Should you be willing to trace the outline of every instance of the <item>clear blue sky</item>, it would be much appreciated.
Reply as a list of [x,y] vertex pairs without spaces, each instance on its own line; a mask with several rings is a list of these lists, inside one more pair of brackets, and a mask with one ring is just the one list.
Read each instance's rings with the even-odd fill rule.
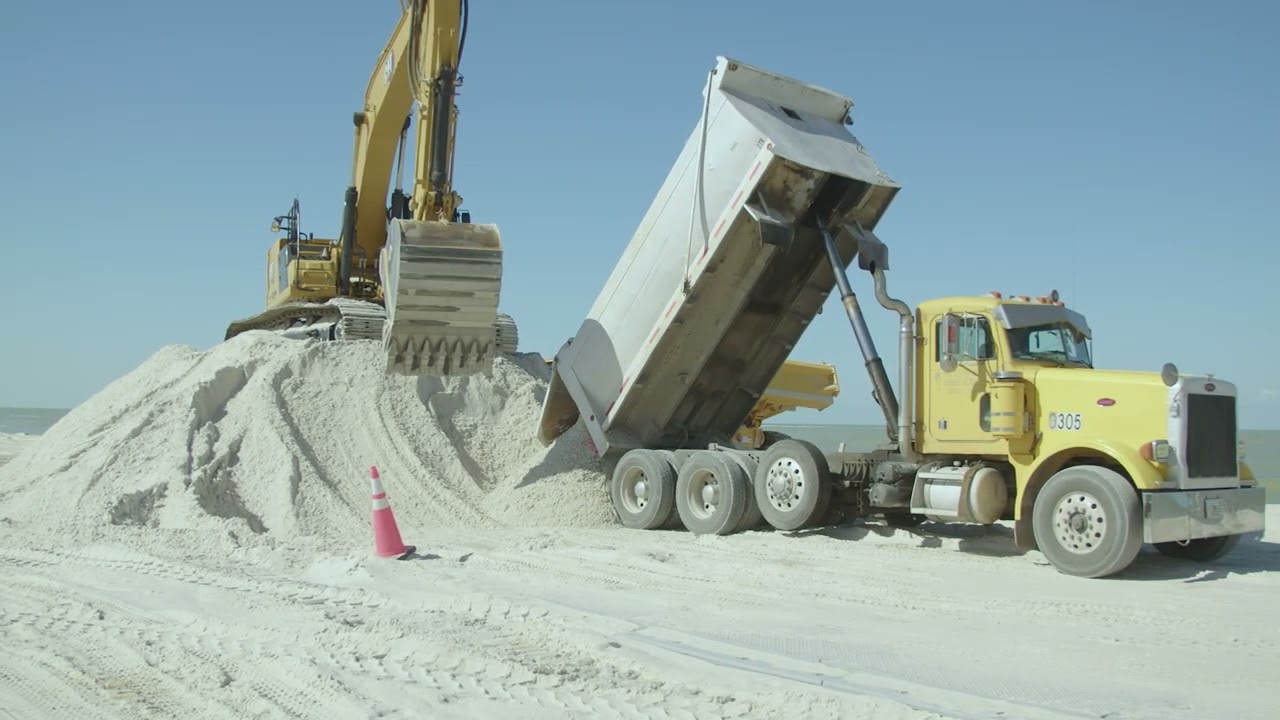
[[[1096,358],[1102,366],[1157,370],[1164,361],[1234,380],[1242,386],[1244,426],[1278,429],[1277,324],[1270,288],[1280,256],[1280,84],[1276,2],[948,2],[769,2],[740,0],[633,2],[474,0],[464,70],[457,185],[476,221],[499,223],[507,249],[502,306],[519,320],[524,348],[552,354],[581,321],[697,119],[704,74],[722,53],[853,96],[857,135],[904,189],[878,230],[892,251],[891,291],[907,300],[996,290],[1034,295],[1055,288],[1094,325]],[[261,308],[270,220],[300,196],[305,231],[335,237],[349,171],[351,122],[373,65],[400,12],[395,1],[77,2],[6,4],[0,24],[0,95],[6,99],[0,144],[4,339],[0,343],[0,406],[66,407],[78,403],[167,343],[211,347],[229,322]],[[838,363],[845,392],[835,408],[800,420],[878,422],[858,351],[834,296],[792,357]],[[880,351],[893,366],[895,320],[873,304],[868,310]]]

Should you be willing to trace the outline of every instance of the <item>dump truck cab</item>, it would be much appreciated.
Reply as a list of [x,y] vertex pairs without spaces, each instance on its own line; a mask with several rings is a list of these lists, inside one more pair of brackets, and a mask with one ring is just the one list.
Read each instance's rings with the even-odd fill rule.
[[[918,451],[925,454],[959,454],[996,457],[1033,454],[1036,429],[1032,424],[1037,415],[1025,403],[1035,401],[1034,380],[1042,369],[1092,370],[1091,331],[1085,318],[1055,298],[1001,298],[997,293],[984,296],[943,298],[921,302],[916,312],[920,338],[917,348],[917,413],[921,420],[915,430]],[[1083,430],[1079,410],[1051,410],[1053,431],[1078,433]],[[1070,374],[1068,382],[1087,382],[1088,375]]]
[[[1244,460],[1244,444],[1238,440],[1235,384],[1210,376],[1183,375],[1170,363],[1159,372],[1100,369],[1094,363],[1091,330],[1084,315],[1068,307],[1055,291],[1043,297],[988,295],[934,299],[920,303],[915,314],[918,328],[915,445],[920,456],[958,456],[1005,465],[1013,483],[1006,518],[1014,519],[1019,546],[1045,550],[1040,541],[1053,534],[1047,527],[1037,539],[1032,520],[1037,499],[1048,480],[1076,466],[1122,477],[1140,500],[1144,540],[1174,554],[1209,556],[1225,552],[1243,532],[1261,527],[1263,494]],[[1072,525],[1074,506],[1063,498],[1062,521],[1053,523],[1059,546],[1074,540],[1089,546],[1084,518]],[[1094,541],[1102,539],[1101,529],[1093,527]]]

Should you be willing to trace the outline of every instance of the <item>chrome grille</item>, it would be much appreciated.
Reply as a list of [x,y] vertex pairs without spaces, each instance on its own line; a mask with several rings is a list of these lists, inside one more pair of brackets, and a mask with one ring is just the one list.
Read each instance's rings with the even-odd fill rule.
[[1188,478],[1231,477],[1237,476],[1237,449],[1236,398],[1229,395],[1189,394],[1187,398],[1187,433],[1184,457]]

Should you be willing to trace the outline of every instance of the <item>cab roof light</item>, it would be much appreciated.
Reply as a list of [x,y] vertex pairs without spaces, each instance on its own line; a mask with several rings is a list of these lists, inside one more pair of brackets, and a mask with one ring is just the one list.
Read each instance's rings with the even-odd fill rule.
[[[1059,292],[1055,289],[1045,296],[1037,296],[1033,298],[1026,295],[1020,295],[1010,294],[1007,299],[1025,302],[1031,302],[1050,305],[1060,307],[1065,307],[1065,303],[1060,298]],[[1004,294],[999,291],[992,290],[987,292],[984,296],[996,299],[1005,299]]]

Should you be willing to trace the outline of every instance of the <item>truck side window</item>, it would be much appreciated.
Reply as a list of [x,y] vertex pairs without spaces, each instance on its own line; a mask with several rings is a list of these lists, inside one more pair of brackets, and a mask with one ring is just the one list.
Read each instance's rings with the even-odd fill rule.
[[[959,361],[987,360],[995,357],[994,347],[991,338],[990,327],[988,321],[985,317],[970,316],[965,318],[958,331],[958,338],[960,353]],[[940,361],[944,345],[941,333],[942,324],[940,319],[935,325],[935,359]]]

